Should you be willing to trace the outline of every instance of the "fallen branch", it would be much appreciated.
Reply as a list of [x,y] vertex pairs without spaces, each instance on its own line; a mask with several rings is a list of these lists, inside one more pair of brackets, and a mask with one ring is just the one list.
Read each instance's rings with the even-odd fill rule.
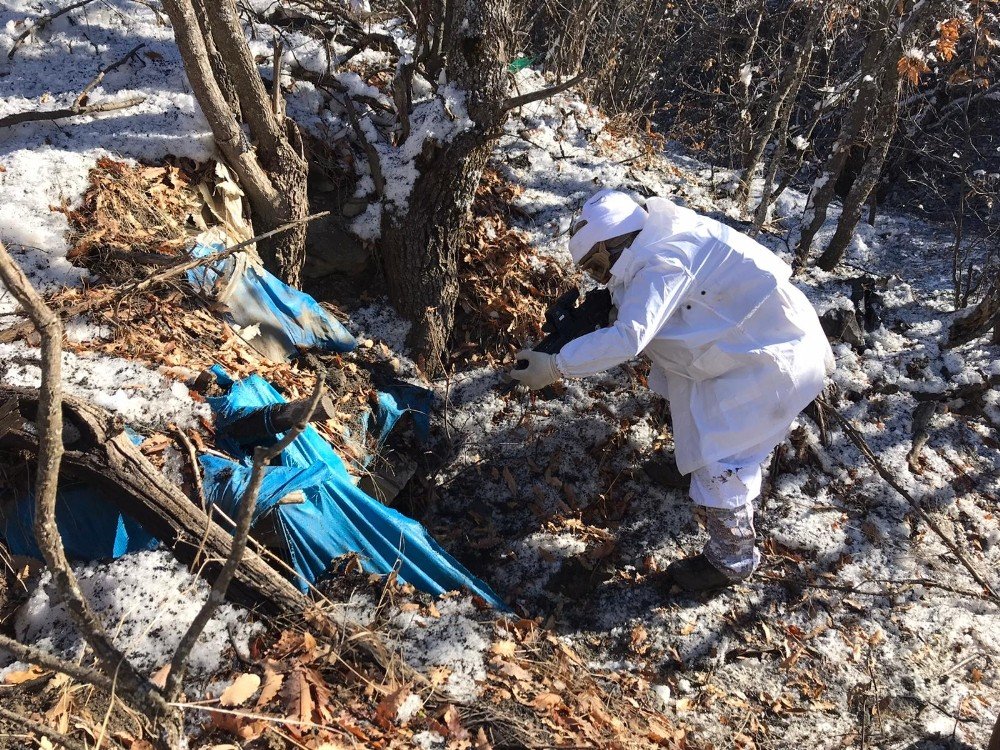
[[80,106],[76,104],[67,108],[43,111],[37,110],[17,113],[0,118],[0,128],[9,127],[27,122],[38,121],[45,121],[118,110],[134,106],[145,101],[145,96],[136,96],[125,100],[104,102],[96,104]]
[[817,402],[836,419],[847,435],[885,482],[906,500],[924,523],[937,535],[993,601],[1000,604],[1000,597],[972,562],[967,558],[954,541],[949,538],[937,523],[908,491],[902,487],[874,453],[864,438],[842,414],[824,399],[818,398]]
[[587,78],[586,74],[580,73],[572,78],[562,83],[519,96],[507,99],[503,104],[503,110],[508,111],[520,107],[548,98],[571,88]]
[[[125,692],[124,698],[153,717],[163,716],[168,745],[183,730],[179,714],[168,707],[162,697],[145,677],[139,674],[113,642],[87,601],[69,564],[56,521],[56,506],[60,467],[64,453],[63,436],[63,403],[61,387],[62,349],[62,327],[59,318],[45,303],[4,247],[0,243],[0,277],[7,289],[24,310],[41,337],[41,384],[32,426],[36,441],[38,458],[35,487],[34,533],[43,558],[50,572],[55,592],[55,603],[64,605],[85,642],[93,650],[105,672],[116,676]],[[23,427],[7,434],[14,435],[26,431]]]
[[80,682],[93,685],[109,692],[113,689],[113,681],[103,673],[95,669],[82,666],[72,662],[65,661],[47,652],[0,634],[0,648],[10,653],[17,659],[29,664],[35,664],[44,668],[65,674]]
[[190,439],[182,429],[178,427],[174,430],[174,434],[185,448],[192,472],[196,498],[201,509],[207,512],[206,496],[205,495],[201,472],[197,456],[196,448]]
[[[294,221],[244,241],[213,255],[177,262],[165,269],[144,279],[126,284],[114,290],[114,294],[108,297],[94,298],[60,308],[56,311],[60,317],[74,317],[91,311],[105,305],[109,306],[130,295],[141,292],[182,275],[188,271],[229,257],[258,241],[292,229],[300,225],[330,215],[327,210]],[[12,343],[25,335],[33,328],[29,322],[0,331],[0,343]]]
[[327,371],[321,368],[307,409],[298,423],[285,433],[281,440],[269,447],[258,446],[254,452],[252,471],[246,491],[240,501],[233,538],[228,556],[213,584],[207,600],[190,624],[180,641],[172,659],[164,690],[168,701],[175,702],[180,696],[188,658],[204,629],[226,597],[227,592],[246,551],[250,528],[266,466],[283,452],[306,428],[323,394]]
[[12,47],[8,55],[8,59],[12,59],[19,46],[33,33],[46,25],[55,19],[75,9],[88,4],[94,0],[79,0],[59,10],[41,17],[30,26],[15,39]]
[[9,710],[0,706],[0,717],[17,724],[54,742],[56,746],[60,746],[67,750],[91,750],[85,744],[18,713]]
[[[178,559],[189,565],[202,555],[208,561],[197,568],[198,574],[212,582],[220,574],[221,562],[230,556],[233,537],[210,518],[162,475],[132,442],[120,421],[99,406],[67,395],[62,403],[67,420],[75,427],[79,437],[67,445],[63,460],[63,472],[104,489],[106,500],[134,519],[171,549]],[[321,612],[312,602],[253,551],[246,551],[230,585],[227,598],[238,603],[254,607],[268,614],[300,621],[304,617],[327,635],[336,635],[389,672],[399,671],[398,661],[375,634],[355,623],[338,623]],[[38,440],[32,429],[18,429],[0,439],[0,446],[37,452]],[[31,414],[37,401],[37,390],[0,386],[0,398],[18,397],[21,414]]]
[[115,70],[133,57],[141,48],[145,46],[145,43],[140,43],[134,47],[119,59],[99,71],[97,75],[87,84],[78,96],[74,103],[73,107],[78,108],[86,104],[86,99],[91,91],[101,82],[108,73]]

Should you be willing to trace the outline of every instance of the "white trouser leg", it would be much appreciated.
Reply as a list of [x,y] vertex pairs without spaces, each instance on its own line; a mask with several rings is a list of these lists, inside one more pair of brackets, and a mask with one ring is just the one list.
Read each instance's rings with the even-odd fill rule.
[[759,453],[752,455],[743,455],[709,464],[692,473],[691,498],[701,509],[710,539],[704,549],[705,556],[712,564],[732,579],[742,579],[750,576],[760,563],[760,554],[755,545],[755,532],[753,522],[753,500],[760,495],[762,480],[762,465],[767,456]]

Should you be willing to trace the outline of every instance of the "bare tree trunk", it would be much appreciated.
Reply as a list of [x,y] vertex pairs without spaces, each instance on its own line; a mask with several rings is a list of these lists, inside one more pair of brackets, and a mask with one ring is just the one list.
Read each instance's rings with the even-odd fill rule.
[[744,208],[748,202],[753,178],[760,164],[767,146],[773,136],[780,121],[784,121],[784,127],[778,128],[783,131],[786,129],[800,86],[811,58],[815,37],[824,16],[825,3],[814,2],[811,8],[803,30],[790,60],[786,65],[779,82],[770,100],[767,111],[755,137],[738,190],[738,199]]
[[508,3],[467,0],[455,4],[453,28],[447,41],[447,75],[467,92],[467,107],[475,128],[462,133],[446,144],[439,144],[417,161],[420,175],[411,193],[406,213],[400,216],[386,210],[377,256],[394,306],[413,323],[408,342],[417,355],[417,363],[427,375],[441,372],[454,319],[454,309],[458,293],[458,254],[471,213],[470,209],[485,163],[506,118]]
[[997,332],[1000,328],[1000,269],[997,269],[991,285],[985,296],[969,313],[953,322],[949,334],[946,346],[951,347],[958,346],[985,335],[994,327],[994,332],[993,336],[996,344],[998,336]]
[[858,74],[858,81],[853,91],[853,101],[822,172],[813,183],[803,221],[804,225],[796,251],[797,260],[800,264],[805,262],[816,234],[824,224],[829,206],[835,194],[835,185],[847,162],[851,149],[866,125],[868,114],[878,95],[877,66],[889,33],[888,24],[890,10],[894,3],[883,0],[879,3],[875,27],[865,48]]
[[[203,17],[196,13],[192,0],[164,0],[164,7],[170,17],[189,81],[224,157],[236,174],[251,204],[257,231],[268,230],[305,216],[308,210],[306,189],[307,163],[303,156],[300,136],[293,122],[274,112],[246,40],[234,0],[198,0]],[[297,285],[304,256],[305,226],[262,243],[258,248],[266,265],[289,284]],[[213,68],[221,63],[226,73],[221,81]],[[243,121],[248,126],[254,143],[248,141],[242,129]],[[237,112],[229,103],[234,96],[239,105]]]
[[881,77],[879,101],[875,114],[875,132],[871,149],[859,175],[852,186],[843,206],[836,230],[827,247],[817,261],[817,266],[829,272],[840,262],[848,246],[862,214],[866,203],[879,178],[896,128],[899,96],[900,75],[896,57],[889,54]]

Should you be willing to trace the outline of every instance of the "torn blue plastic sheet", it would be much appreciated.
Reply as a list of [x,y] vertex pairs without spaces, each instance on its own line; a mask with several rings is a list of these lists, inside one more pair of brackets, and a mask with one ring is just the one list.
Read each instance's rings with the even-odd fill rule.
[[[67,556],[74,560],[114,559],[128,553],[155,549],[160,543],[136,521],[121,512],[105,500],[103,491],[87,483],[61,481],[56,495],[56,521]],[[4,509],[0,504],[0,539],[4,539],[12,554],[41,559],[41,552],[37,545],[33,529],[35,502],[34,494],[30,490]],[[135,446],[144,441],[142,436],[126,426],[125,431]]]
[[379,385],[378,406],[373,412],[367,412],[363,419],[363,428],[374,433],[379,447],[383,445],[389,434],[404,415],[411,414],[414,433],[421,442],[425,442],[429,439],[430,425],[430,413],[434,397],[433,391],[398,380],[391,383]]
[[[294,358],[304,349],[347,353],[356,347],[356,340],[344,326],[327,312],[313,297],[289,286],[263,268],[245,252],[237,254],[193,269],[187,272],[188,281],[198,292],[212,301],[213,306],[223,312],[229,322],[238,325],[247,342],[263,355],[276,362]],[[191,253],[196,258],[207,257],[225,250],[224,233],[211,230],[202,234]]]
[[[312,427],[307,427],[277,459],[281,463],[268,471],[260,502],[274,514],[302,590],[327,573],[333,560],[348,553],[358,553],[365,571],[381,574],[397,573],[399,579],[435,596],[464,587],[499,609],[508,609],[496,594],[450,555],[431,537],[421,524],[378,502],[356,487],[338,454]],[[234,382],[220,366],[212,369],[227,394],[207,399],[215,413],[219,436],[224,435],[225,426],[250,410],[285,401],[265,379],[255,375]],[[206,464],[204,459],[206,495],[223,503],[232,513],[249,478],[251,455],[244,447],[222,438],[219,445],[238,461]],[[302,491],[303,502],[287,503],[277,502],[295,490]]]
[[[104,499],[104,492],[86,483],[71,484],[62,482],[57,492],[56,513],[57,524],[68,558],[78,560],[113,559],[128,553],[153,549],[158,545],[158,541],[144,530],[135,520],[121,513]],[[5,513],[0,513],[0,538],[4,539],[13,554],[41,559],[41,553],[37,545],[33,529],[35,502],[33,493],[29,492],[11,505]]]

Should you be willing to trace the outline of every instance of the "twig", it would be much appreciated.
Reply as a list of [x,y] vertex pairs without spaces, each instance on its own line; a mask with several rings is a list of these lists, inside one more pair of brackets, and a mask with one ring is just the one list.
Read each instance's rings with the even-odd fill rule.
[[508,111],[544,99],[548,98],[562,92],[578,84],[587,78],[586,74],[580,73],[572,78],[562,83],[519,96],[508,99],[502,105],[504,110]]
[[283,42],[280,38],[274,41],[273,50],[273,74],[272,97],[272,109],[275,116],[279,121],[283,120],[284,116],[283,100],[281,90],[281,70],[283,47]]
[[271,447],[260,446],[255,449],[251,474],[248,486],[241,499],[229,555],[212,586],[209,596],[181,639],[172,659],[164,690],[169,702],[176,701],[180,695],[187,659],[205,627],[225,599],[226,594],[246,549],[250,528],[265,470],[270,461],[280,455],[306,428],[322,397],[326,378],[326,370],[322,368],[318,371],[315,387],[307,409],[301,420]]
[[145,96],[136,96],[124,100],[104,102],[92,105],[76,106],[61,109],[41,111],[37,110],[16,113],[0,118],[0,128],[9,127],[27,122],[54,120],[78,116],[118,110],[134,106],[145,101]]
[[57,18],[77,8],[88,4],[94,0],[79,0],[62,9],[41,17],[15,39],[14,43],[8,55],[8,59],[12,59],[16,51],[23,41],[33,33]]
[[[139,281],[129,283],[119,287],[110,297],[94,298],[61,308],[57,311],[60,316],[74,317],[105,305],[115,304],[124,297],[141,292],[155,285],[166,282],[195,268],[227,258],[260,240],[288,231],[299,225],[330,215],[327,210],[288,223],[239,243],[218,253],[203,257],[178,262],[162,271]],[[29,322],[0,331],[0,343],[9,343],[26,334],[33,327]]]
[[89,750],[85,744],[81,742],[20,714],[0,706],[0,718],[4,718],[53,741],[57,746],[61,746],[67,750]]
[[[14,298],[25,310],[32,324],[41,336],[41,382],[35,421],[38,438],[34,531],[39,548],[50,571],[55,590],[56,603],[64,604],[81,635],[94,652],[106,672],[120,677],[128,698],[146,711],[156,715],[169,712],[163,699],[115,646],[86,599],[68,562],[56,521],[56,503],[59,471],[64,449],[62,439],[63,427],[61,381],[62,351],[62,326],[58,315],[49,308],[4,247],[0,243],[0,279]],[[175,730],[178,725],[173,723],[167,730]]]
[[904,488],[896,480],[874,453],[864,438],[843,415],[824,399],[818,397],[817,402],[833,416],[842,427],[847,435],[885,482],[905,499],[917,514],[944,543],[966,569],[972,577],[987,593],[995,602],[1000,603],[1000,596],[994,590],[991,585],[959,548],[955,542],[949,538],[933,518],[924,510],[916,499]]
[[206,498],[195,446],[182,429],[178,427],[173,432],[186,450],[193,477],[197,499],[203,512],[207,512]]
[[141,48],[145,46],[145,43],[140,43],[134,47],[118,60],[102,69],[98,73],[84,88],[78,96],[73,105],[73,109],[78,109],[85,105],[85,99],[89,94],[104,78],[106,74],[115,70],[133,57]]
[[18,660],[65,674],[80,682],[91,684],[108,691],[112,690],[112,681],[103,673],[95,669],[81,666],[61,659],[35,647],[27,645],[4,635],[0,633],[0,648],[13,654]]
[[345,92],[344,96],[345,106],[350,122],[366,153],[375,188],[376,197],[380,198],[385,194],[385,180],[381,168],[379,155],[375,146],[368,138],[361,126],[351,95]]

